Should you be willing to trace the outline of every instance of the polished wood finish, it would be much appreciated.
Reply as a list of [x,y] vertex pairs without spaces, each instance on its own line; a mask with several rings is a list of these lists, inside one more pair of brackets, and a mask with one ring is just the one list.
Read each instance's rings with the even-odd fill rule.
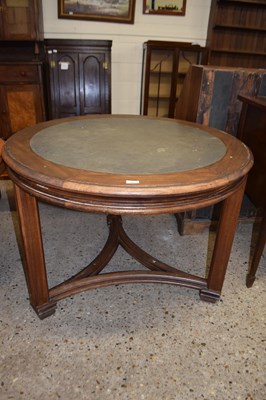
[[[111,116],[103,115],[71,118],[46,122],[26,129],[10,138],[5,145],[3,157],[7,165],[9,175],[16,188],[17,209],[19,215],[24,253],[24,269],[30,295],[30,302],[41,319],[55,312],[56,302],[65,297],[92,288],[122,283],[143,282],[157,282],[185,286],[199,290],[201,299],[213,302],[219,300],[236,227],[247,175],[253,163],[252,156],[247,147],[235,138],[220,131],[191,123],[178,122],[173,119],[165,119],[131,116]],[[223,147],[223,156],[219,156],[216,162],[205,162],[199,168],[162,173],[119,173],[95,171],[74,168],[46,159],[33,150],[35,135],[52,127],[58,133],[61,124],[80,123],[83,130],[85,124],[93,124],[100,120],[104,123],[104,129],[114,122],[118,130],[121,123],[123,128],[119,135],[124,135],[124,122],[135,133],[138,125],[145,126],[145,132],[150,138],[149,126],[160,125],[160,131],[170,123],[172,128],[192,131],[210,137]],[[160,261],[145,252],[128,237],[123,228],[121,215],[177,213],[220,202],[222,210],[208,276],[200,277],[183,272]],[[48,288],[42,242],[38,206],[38,200],[75,210],[104,213],[108,215],[107,220],[110,232],[104,248],[94,260],[79,273],[68,280],[52,288]],[[114,254],[119,245],[146,267],[147,271],[128,271],[100,274]],[[182,147],[177,147],[177,159],[182,157]],[[132,156],[131,140],[128,138],[129,149],[128,158]],[[96,132],[93,128],[91,133],[101,136],[101,132]]]
[[266,241],[266,156],[266,97],[250,97],[241,95],[237,98],[243,103],[242,108],[238,132],[239,139],[246,143],[252,151],[254,156],[254,165],[249,174],[246,189],[246,193],[251,199],[255,206],[262,210],[262,220],[260,224],[259,234],[254,251],[250,270],[247,276],[247,286],[251,287],[255,280],[256,273]]
[[23,0],[25,1],[17,0],[12,1],[4,0],[0,0],[0,40],[20,40],[27,41],[25,40],[39,41],[43,39],[43,28],[42,5],[42,0]]
[[86,114],[106,114],[111,113],[111,51],[112,41],[92,40],[54,40],[50,39],[45,41],[46,63],[48,86],[48,107],[49,119],[61,118]]
[[46,119],[45,113],[43,87],[42,66],[42,62],[12,61],[0,61],[0,138],[6,139],[16,132],[26,127],[31,126]]
[[[0,138],[0,178],[2,174],[5,170],[5,165],[2,159],[2,150],[4,145],[4,141]],[[1,197],[1,189],[0,191],[0,199]]]
[[190,65],[193,64],[205,64],[207,61],[207,56],[208,52],[207,48],[187,42],[150,41],[146,41],[143,46],[142,84],[140,114],[145,115],[174,118],[176,103],[181,92],[183,82]]
[[3,161],[2,158],[2,150],[5,142],[0,137],[0,176],[5,169],[5,166]]
[[221,66],[256,68],[266,68],[265,40],[266,30],[266,4],[265,0],[212,0],[209,21],[206,44],[209,49],[209,57],[208,64],[212,65]]

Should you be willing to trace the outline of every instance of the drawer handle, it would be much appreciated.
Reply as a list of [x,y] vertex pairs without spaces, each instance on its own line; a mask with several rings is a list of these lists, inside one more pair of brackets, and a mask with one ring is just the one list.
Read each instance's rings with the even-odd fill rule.
[[26,77],[26,72],[25,71],[21,71],[20,74],[20,75],[24,77],[25,75]]

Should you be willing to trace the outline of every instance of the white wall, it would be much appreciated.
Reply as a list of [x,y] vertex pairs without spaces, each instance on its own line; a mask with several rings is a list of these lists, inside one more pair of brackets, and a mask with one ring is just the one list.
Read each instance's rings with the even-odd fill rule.
[[186,41],[196,43],[205,46],[210,6],[211,0],[187,0],[186,16],[172,16],[146,15],[142,13],[142,0],[136,0],[135,19],[134,24],[107,23],[103,22],[73,20],[67,19],[58,19],[57,14],[57,1],[53,0],[43,0],[44,27],[45,38],[88,39],[113,40],[112,53],[112,114],[139,114],[140,104],[141,73],[142,59],[142,46],[145,41],[152,40]]

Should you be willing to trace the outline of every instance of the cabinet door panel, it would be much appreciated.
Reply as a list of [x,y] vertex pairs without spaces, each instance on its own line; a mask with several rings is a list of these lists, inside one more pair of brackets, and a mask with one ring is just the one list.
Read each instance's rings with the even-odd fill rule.
[[51,98],[52,118],[58,118],[79,115],[80,104],[79,99],[79,93],[78,86],[79,88],[78,71],[78,59],[77,54],[73,54],[69,55],[64,52],[58,52],[49,54],[49,70],[51,85]]
[[32,112],[35,108],[34,101],[34,92],[31,90],[27,91],[24,87],[21,91],[16,90],[12,91],[11,90],[7,92],[7,103],[9,112],[10,124],[12,133],[16,132],[24,128],[24,127],[34,125],[36,122],[36,113]]
[[2,22],[3,20],[2,33],[3,39],[12,40],[32,40],[36,38],[35,23],[34,9],[31,0],[2,0]]
[[1,137],[5,139],[20,130],[33,125],[44,120],[44,116],[39,85],[18,85],[16,86],[4,86],[0,88],[1,112]]
[[64,55],[60,57],[59,55],[57,70],[58,78],[58,102],[57,100],[58,108],[58,116],[77,115],[79,114],[79,104],[78,81],[78,72],[77,55]]
[[105,59],[105,54],[96,54],[90,55],[84,54],[80,54],[80,92],[81,110],[81,114],[90,114],[105,113],[105,83],[104,76],[105,76],[103,67]]

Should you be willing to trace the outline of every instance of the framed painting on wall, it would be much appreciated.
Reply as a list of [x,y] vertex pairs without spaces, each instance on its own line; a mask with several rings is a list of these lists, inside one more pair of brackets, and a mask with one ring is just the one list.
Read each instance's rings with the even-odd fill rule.
[[58,0],[58,18],[72,19],[89,20],[104,22],[128,23],[132,24],[134,23],[135,5],[135,0],[67,0]]
[[169,15],[185,16],[186,6],[186,0],[143,0],[143,14],[150,14]]

